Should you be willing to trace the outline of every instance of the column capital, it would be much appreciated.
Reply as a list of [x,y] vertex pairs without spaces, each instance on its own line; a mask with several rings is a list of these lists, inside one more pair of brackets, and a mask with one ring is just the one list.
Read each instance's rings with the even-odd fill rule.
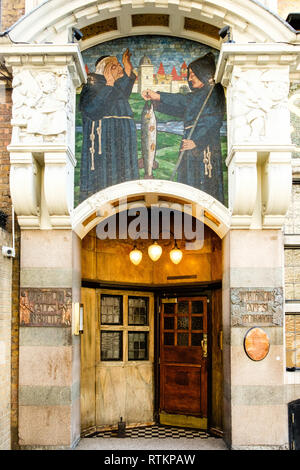
[[[13,77],[12,86],[12,138],[8,149],[11,153],[11,164],[12,176],[10,180],[12,198],[21,228],[66,228],[71,226],[70,214],[73,208],[74,167],[76,166],[75,151],[75,108],[76,88],[86,81],[85,68],[78,45],[71,43],[66,45],[46,44],[0,44],[0,54],[5,60],[6,65],[12,72]],[[22,198],[19,187],[27,188],[28,198]],[[25,156],[31,155],[30,161]],[[20,186],[21,175],[23,180]]]
[[67,66],[72,77],[73,83],[76,88],[86,81],[87,77],[84,64],[79,47],[77,43],[72,43],[60,45],[54,44],[2,44],[0,46],[0,56],[5,59],[5,63],[8,68],[13,67],[23,67],[30,68],[35,67],[54,67]]
[[247,69],[275,68],[288,67],[290,75],[290,81],[300,80],[300,44],[268,43],[249,43],[245,44],[227,43],[223,43],[217,64],[215,78],[216,82],[221,82],[225,88],[230,84],[234,67],[238,66]]
[[229,194],[229,204],[232,214],[232,227],[260,229],[281,228],[289,203],[291,188],[291,154],[295,148],[291,141],[291,131],[289,101],[290,82],[300,78],[300,44],[271,43],[267,44],[251,43],[243,44],[223,43],[216,70],[215,80],[227,88],[228,155],[226,161],[228,168]]

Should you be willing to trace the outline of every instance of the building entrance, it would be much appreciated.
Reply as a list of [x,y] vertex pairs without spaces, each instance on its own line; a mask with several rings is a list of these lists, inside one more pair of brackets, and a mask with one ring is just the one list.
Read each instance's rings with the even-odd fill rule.
[[150,425],[156,422],[165,425],[194,428],[213,431],[221,436],[223,427],[222,404],[223,399],[222,382],[222,343],[221,288],[209,289],[197,288],[198,294],[188,294],[189,290],[186,286],[182,295],[182,287],[178,287],[179,296],[171,294],[167,298],[160,289],[153,288],[153,292],[141,290],[82,288],[82,301],[84,308],[84,332],[81,337],[81,414],[82,432],[116,428],[121,417],[129,427]]
[[223,388],[222,333],[222,248],[220,238],[205,225],[203,245],[199,249],[185,250],[185,240],[177,241],[184,255],[179,265],[172,264],[169,253],[174,245],[174,240],[158,240],[163,249],[160,260],[154,262],[146,255],[151,240],[138,240],[138,247],[143,254],[142,262],[137,266],[130,262],[129,255],[134,243],[129,239],[103,240],[98,238],[95,229],[89,232],[82,242],[82,287],[81,300],[84,305],[84,332],[81,336],[81,420],[83,432],[93,429],[116,428],[121,416],[128,426],[145,425],[154,423],[222,432]]

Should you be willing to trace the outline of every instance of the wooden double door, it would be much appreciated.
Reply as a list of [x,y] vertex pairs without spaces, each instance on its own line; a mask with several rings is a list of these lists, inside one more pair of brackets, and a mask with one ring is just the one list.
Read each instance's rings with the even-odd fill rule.
[[154,296],[152,292],[82,288],[82,302],[84,306],[84,332],[81,336],[81,419],[83,431],[95,427],[115,426],[122,415],[128,424],[148,424],[154,420],[154,416],[158,412],[162,424],[200,428],[222,430],[222,406],[223,401],[222,380],[222,340],[221,288],[205,295],[164,298],[160,300],[160,316],[154,308]]
[[160,340],[160,423],[167,424],[195,427],[203,429],[207,428],[207,325],[207,296],[185,297],[161,299]]

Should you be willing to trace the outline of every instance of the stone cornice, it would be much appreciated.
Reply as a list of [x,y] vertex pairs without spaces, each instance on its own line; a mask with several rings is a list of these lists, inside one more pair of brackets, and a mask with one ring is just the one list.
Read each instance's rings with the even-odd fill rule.
[[229,165],[236,152],[241,152],[245,155],[246,161],[247,159],[246,154],[249,153],[254,152],[258,153],[258,159],[262,157],[263,158],[271,152],[274,153],[283,154],[290,153],[294,151],[296,146],[292,144],[288,145],[283,145],[261,144],[262,145],[256,144],[252,145],[236,145],[232,146],[226,160],[226,165]]
[[61,45],[55,44],[0,44],[0,57],[4,58],[5,62],[8,67],[17,66],[43,67],[48,65],[52,67],[55,66],[59,67],[64,66],[68,67],[74,83],[76,87],[86,81],[86,73],[80,50],[77,44],[70,43]]
[[228,86],[232,70],[234,66],[260,67],[264,66],[268,67],[273,66],[290,66],[290,71],[291,79],[300,79],[300,44],[272,43],[267,44],[253,43],[242,44],[228,43],[224,43],[222,46],[217,64],[215,78],[216,82],[221,82],[224,86]]
[[30,144],[15,144],[13,145],[9,145],[7,148],[10,153],[10,163],[15,164],[22,163],[27,154],[33,154],[38,161],[40,160],[39,155],[46,155],[51,154],[50,163],[54,164],[65,163],[67,157],[74,167],[76,166],[76,159],[73,153],[70,148],[64,145]]

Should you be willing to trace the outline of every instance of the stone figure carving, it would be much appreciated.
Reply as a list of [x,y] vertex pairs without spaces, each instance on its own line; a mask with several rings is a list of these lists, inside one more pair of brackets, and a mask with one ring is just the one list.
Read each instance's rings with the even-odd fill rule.
[[293,153],[293,157],[300,157],[300,136],[298,131],[300,122],[300,84],[298,83],[291,86],[289,101],[289,108],[291,115],[291,135],[292,141],[296,146],[295,152]]
[[36,78],[40,92],[36,98],[33,111],[27,125],[27,131],[34,134],[51,135],[59,134],[66,131],[66,113],[65,108],[66,98],[65,94],[61,92],[60,87],[57,86],[57,78],[52,72],[40,72]]
[[38,95],[39,89],[37,84],[29,70],[24,70],[14,75],[13,82],[12,81],[13,89],[12,97],[13,101],[13,105],[12,116],[15,123],[26,127],[27,120],[29,119],[31,113],[31,109],[35,100],[34,97]]
[[69,108],[67,77],[65,73],[56,73],[48,71],[41,71],[34,73],[28,70],[23,70],[15,75],[13,82],[13,124],[20,127],[19,138],[20,142],[25,142],[35,140],[39,142],[56,140],[60,141],[64,140],[67,132],[68,120],[68,106]]
[[273,70],[250,70],[244,71],[237,67],[233,76],[232,84],[230,125],[230,142],[233,144],[265,142],[288,143],[290,138],[288,125],[289,121],[288,98],[289,85],[288,76],[285,72]]

